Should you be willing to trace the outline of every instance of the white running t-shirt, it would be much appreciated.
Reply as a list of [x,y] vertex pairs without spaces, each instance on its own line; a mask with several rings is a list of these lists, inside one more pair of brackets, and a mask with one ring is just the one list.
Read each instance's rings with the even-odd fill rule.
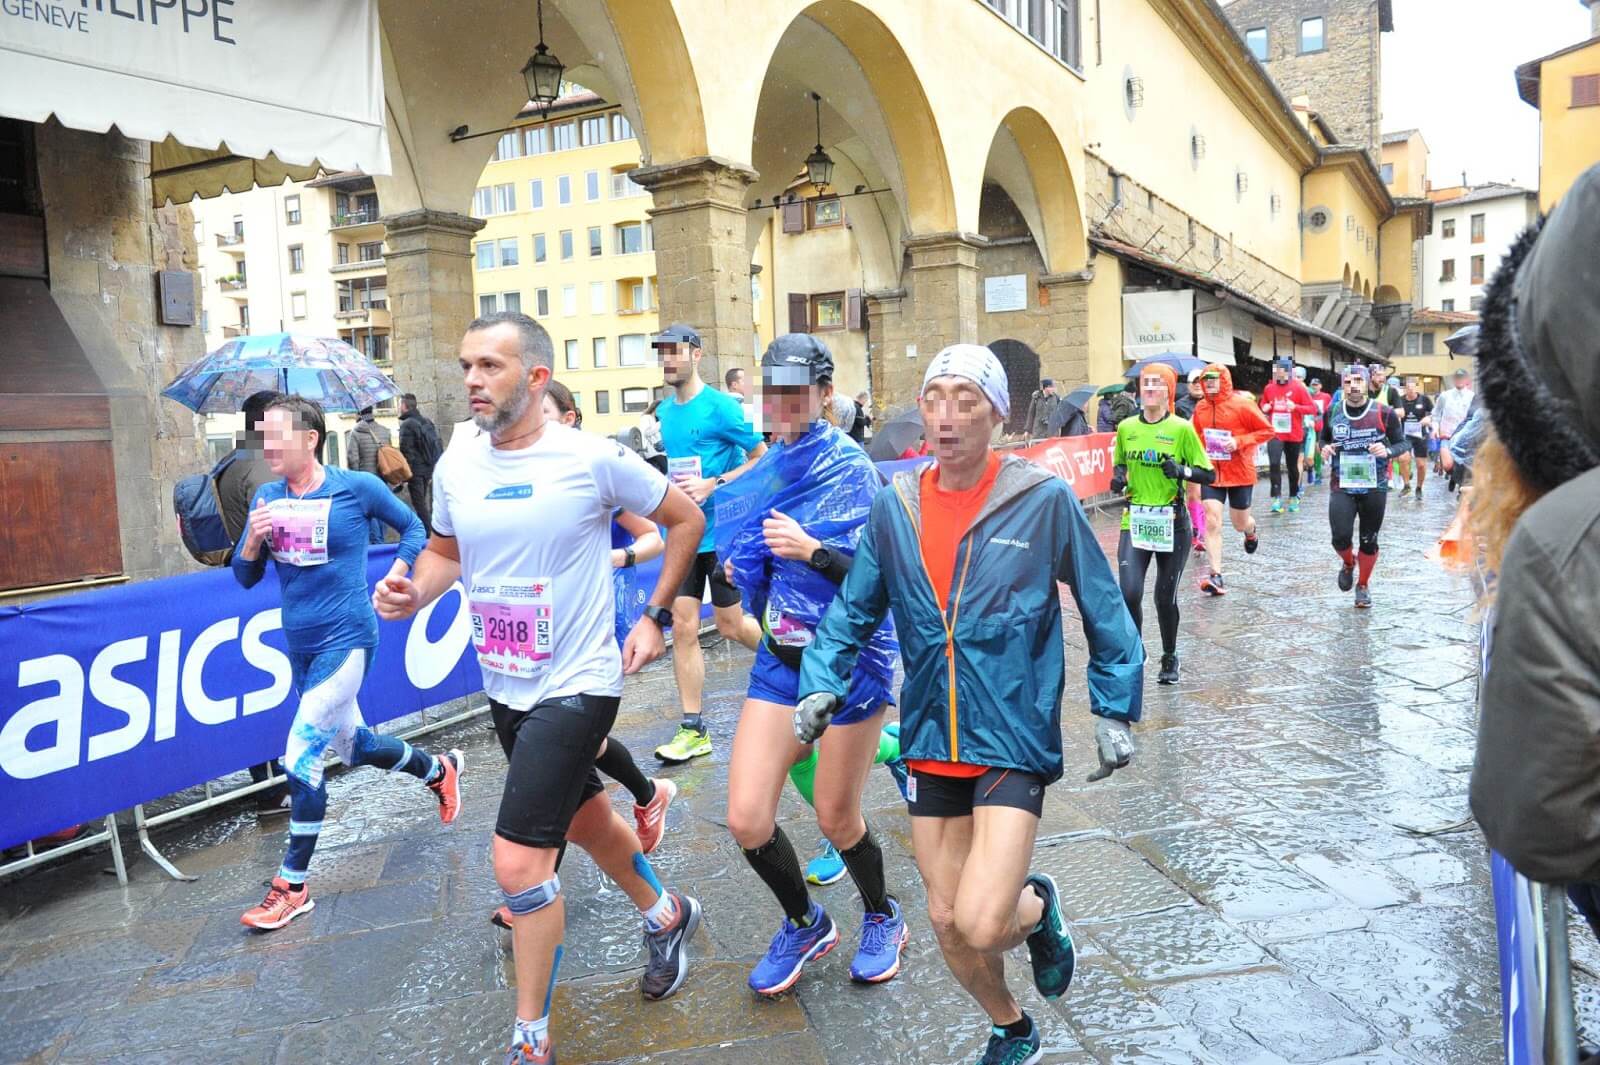
[[472,624],[472,640],[483,672],[485,693],[498,702],[521,711],[549,699],[583,693],[617,696],[622,690],[621,658],[615,635],[610,525],[617,508],[644,515],[655,513],[665,496],[669,482],[635,453],[610,439],[549,422],[533,447],[502,451],[492,447],[488,433],[450,447],[435,470],[433,525],[439,534],[456,538]]

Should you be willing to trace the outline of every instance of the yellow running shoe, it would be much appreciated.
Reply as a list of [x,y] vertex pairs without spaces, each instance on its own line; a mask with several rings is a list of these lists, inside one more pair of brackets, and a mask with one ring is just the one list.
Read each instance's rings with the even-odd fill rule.
[[694,758],[712,754],[712,744],[708,732],[691,728],[686,725],[681,725],[670,742],[655,748],[655,756],[661,761],[668,764],[683,764]]

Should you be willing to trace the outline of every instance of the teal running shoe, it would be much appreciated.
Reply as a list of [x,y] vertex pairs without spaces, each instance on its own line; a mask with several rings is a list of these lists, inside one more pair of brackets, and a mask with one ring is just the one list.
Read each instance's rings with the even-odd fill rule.
[[1033,885],[1044,898],[1044,911],[1038,926],[1026,939],[1037,990],[1047,1001],[1063,997],[1069,986],[1075,969],[1075,948],[1062,911],[1057,885],[1049,875],[1035,873],[1028,876],[1025,883]]
[[841,855],[831,843],[824,838],[823,844],[816,856],[806,864],[805,879],[812,884],[825,886],[838,882],[846,875],[847,870]]

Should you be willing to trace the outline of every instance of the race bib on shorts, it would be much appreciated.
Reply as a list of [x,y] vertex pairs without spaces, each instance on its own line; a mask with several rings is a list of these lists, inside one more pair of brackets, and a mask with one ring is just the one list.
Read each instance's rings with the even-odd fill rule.
[[698,479],[702,478],[701,467],[701,460],[699,456],[678,458],[668,458],[668,474],[671,481],[675,484],[679,484],[688,479]]
[[1232,457],[1233,452],[1230,448],[1234,439],[1231,431],[1222,429],[1208,428],[1203,430],[1203,440],[1207,457],[1213,460],[1225,460]]
[[1350,489],[1372,489],[1377,487],[1377,456],[1370,454],[1359,454],[1345,453],[1340,456],[1340,487]]
[[806,626],[782,613],[769,600],[764,617],[764,626],[767,633],[777,645],[786,647],[805,648],[813,642],[814,634]]
[[1275,411],[1272,415],[1271,423],[1274,432],[1278,434],[1287,434],[1291,432],[1293,427],[1293,417],[1292,412],[1279,412]]
[[468,598],[474,644],[482,668],[513,677],[529,676],[547,668],[553,645],[553,609],[550,580],[546,578],[507,578],[488,584],[475,586]]
[[1132,546],[1136,549],[1157,552],[1172,552],[1174,545],[1175,523],[1175,511],[1171,506],[1153,507],[1134,505],[1129,508],[1129,529]]
[[1404,432],[1406,436],[1419,438],[1423,435],[1420,420],[1414,419],[1407,419],[1404,423]]
[[328,563],[328,525],[332,499],[325,497],[310,499],[285,498],[273,501],[267,505],[273,522],[269,550],[271,557],[279,563],[301,566],[314,566]]

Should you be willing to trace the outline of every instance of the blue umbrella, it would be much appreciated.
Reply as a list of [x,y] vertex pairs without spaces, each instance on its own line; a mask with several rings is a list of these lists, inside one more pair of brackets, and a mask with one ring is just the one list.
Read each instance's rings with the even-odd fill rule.
[[1124,373],[1127,378],[1137,378],[1144,367],[1154,364],[1169,366],[1182,379],[1193,370],[1208,365],[1206,360],[1175,352],[1167,352],[1139,360]]
[[328,412],[353,412],[382,403],[400,394],[399,388],[363,354],[343,340],[279,333],[233,338],[185,369],[161,394],[199,413],[232,413],[240,410],[246,398],[264,389],[290,393],[317,401]]

